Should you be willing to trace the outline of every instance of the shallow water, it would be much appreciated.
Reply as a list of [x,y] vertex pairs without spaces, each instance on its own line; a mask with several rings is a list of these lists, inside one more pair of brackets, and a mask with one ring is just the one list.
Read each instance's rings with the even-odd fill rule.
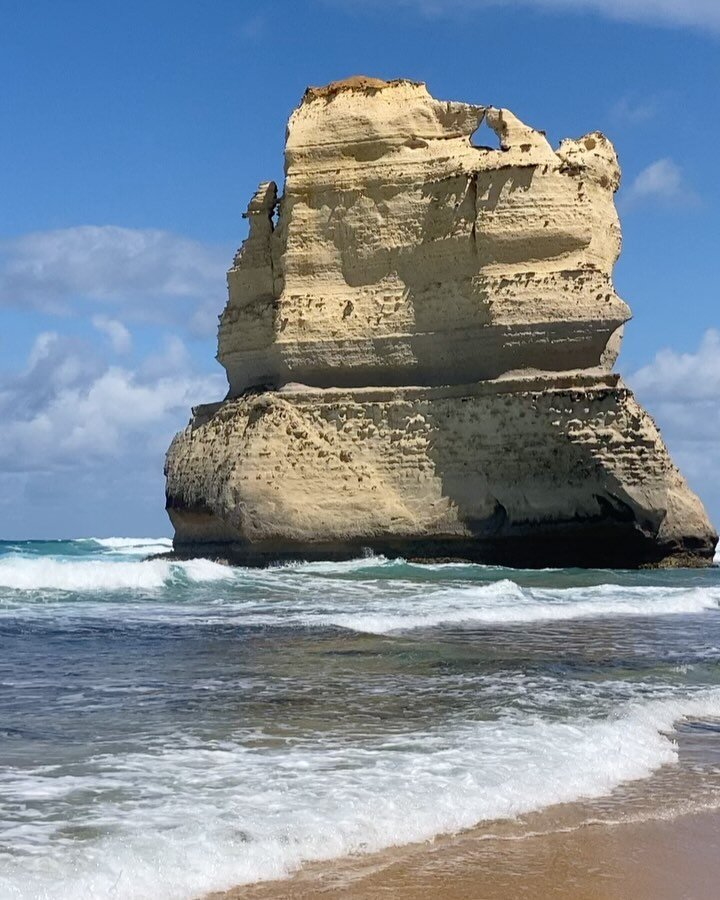
[[[337,564],[305,564],[266,570],[232,569],[203,560],[180,563],[142,558],[168,545],[151,539],[86,540],[69,542],[6,542],[0,553],[0,897],[192,897],[210,890],[282,875],[305,862],[387,847],[591,797],[606,802],[652,785],[644,804],[666,812],[684,801],[677,777],[658,777],[690,766],[697,803],[715,804],[720,785],[720,569],[657,572],[523,571],[468,565],[418,565],[372,558]],[[693,750],[678,757],[677,737]]]

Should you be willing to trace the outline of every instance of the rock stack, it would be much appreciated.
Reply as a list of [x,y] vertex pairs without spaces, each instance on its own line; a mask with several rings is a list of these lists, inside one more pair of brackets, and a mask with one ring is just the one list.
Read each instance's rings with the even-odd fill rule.
[[[656,427],[612,369],[630,311],[613,287],[612,270],[620,251],[621,233],[613,198],[621,176],[613,145],[600,132],[564,142],[554,151],[544,136],[504,109],[435,100],[421,83],[355,78],[308,90],[288,125],[284,193],[263,182],[248,206],[249,233],[228,274],[229,300],[220,321],[218,359],[228,372],[229,392],[225,402],[196,407],[190,425],[174,439],[167,456],[167,504],[178,554],[219,556],[244,565],[294,559],[345,558],[369,551],[420,559],[461,559],[521,566],[619,566],[708,564],[717,538],[700,503],[672,462]],[[481,146],[476,134],[485,123],[497,148]]]

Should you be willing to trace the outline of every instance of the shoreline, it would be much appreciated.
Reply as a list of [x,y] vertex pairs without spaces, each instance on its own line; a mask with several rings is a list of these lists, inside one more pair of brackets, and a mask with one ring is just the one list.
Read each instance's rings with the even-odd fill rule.
[[716,731],[680,726],[673,733],[678,753],[677,765],[664,765],[647,778],[626,782],[606,796],[553,805],[516,818],[483,822],[456,834],[442,834],[426,842],[402,844],[373,852],[308,863],[286,877],[243,885],[205,895],[201,900],[312,900],[317,897],[350,900],[375,900],[382,897],[409,900],[571,900],[716,900],[720,878],[720,757]]
[[507,822],[488,827],[481,826],[454,836],[443,836],[429,842],[398,847],[372,854],[310,864],[286,879],[256,883],[206,895],[202,900],[310,900],[315,897],[363,900],[387,897],[409,900],[551,900],[716,900],[720,878],[720,808],[697,809],[668,817],[587,822],[574,825],[547,822],[545,831],[541,821],[554,813],[540,813],[525,820],[525,824]]

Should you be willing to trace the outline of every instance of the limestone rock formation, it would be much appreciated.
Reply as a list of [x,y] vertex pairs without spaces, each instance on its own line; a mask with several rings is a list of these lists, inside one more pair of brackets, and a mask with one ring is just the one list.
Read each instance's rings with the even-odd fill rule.
[[[229,300],[220,320],[218,359],[228,372],[229,392],[225,402],[197,407],[190,425],[175,438],[167,457],[167,504],[178,553],[216,555],[251,564],[281,559],[347,557],[369,549],[416,558],[459,558],[520,565],[592,565],[701,564],[711,561],[716,537],[701,504],[673,464],[654,424],[612,369],[630,311],[613,287],[612,272],[622,241],[613,196],[621,178],[615,150],[603,135],[594,133],[552,149],[543,133],[526,126],[507,110],[435,100],[420,83],[356,78],[308,91],[288,124],[284,195],[271,183],[261,183],[248,208],[249,233],[228,274]],[[484,122],[497,137],[499,148],[480,147],[472,137]]]

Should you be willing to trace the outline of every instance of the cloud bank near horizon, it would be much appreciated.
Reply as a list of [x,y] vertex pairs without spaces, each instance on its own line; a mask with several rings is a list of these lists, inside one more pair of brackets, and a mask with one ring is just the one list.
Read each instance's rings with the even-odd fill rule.
[[706,504],[716,527],[720,524],[720,471],[716,463],[720,455],[720,331],[711,328],[706,331],[695,351],[682,353],[668,347],[659,351],[652,361],[627,377],[627,382],[636,393],[638,399],[654,417],[662,432],[677,465]]
[[[143,520],[167,531],[169,527],[163,508],[163,459],[173,435],[187,423],[192,404],[222,399],[228,386],[222,372],[198,371],[181,337],[167,333],[161,346],[130,364],[123,360],[132,336],[120,323],[102,321],[97,327],[106,340],[100,344],[50,331],[38,334],[20,374],[0,376],[0,414],[3,420],[3,439],[0,443],[0,519],[4,525],[0,538],[67,536],[67,511],[71,508],[88,530],[132,530],[132,523]],[[24,510],[27,533],[13,533],[19,510]]]

